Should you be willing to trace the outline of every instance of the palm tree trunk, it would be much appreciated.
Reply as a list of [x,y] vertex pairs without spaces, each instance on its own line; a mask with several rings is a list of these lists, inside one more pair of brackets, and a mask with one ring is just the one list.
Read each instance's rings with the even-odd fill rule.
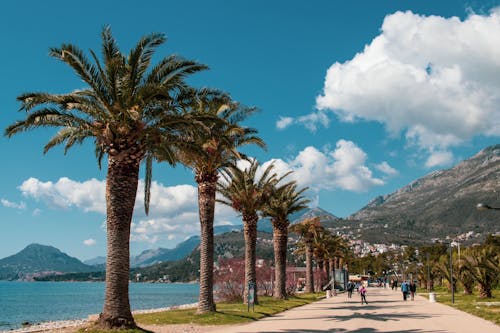
[[287,299],[286,286],[286,258],[288,235],[288,228],[285,223],[284,226],[280,225],[275,226],[273,222],[273,239],[275,262],[275,288],[273,297],[277,299]]
[[214,234],[213,230],[215,203],[216,176],[215,181],[202,179],[198,184],[198,192],[199,214],[201,231],[200,250],[200,289],[198,309],[197,313],[203,313],[215,311],[216,307],[213,296],[213,279],[214,257]]
[[108,169],[106,187],[107,225],[107,249],[106,272],[106,288],[103,312],[99,315],[98,325],[105,328],[132,328],[136,327],[131,311],[129,301],[129,281],[130,253],[129,246],[131,222],[135,203],[138,183],[139,163],[128,163],[121,161],[116,161],[111,156],[108,160]]
[[480,281],[478,285],[479,293],[479,297],[482,298],[492,298],[492,295],[491,286],[486,283],[481,283]]
[[253,215],[247,216],[243,215],[244,228],[245,248],[245,282],[243,300],[244,304],[248,304],[249,283],[253,283],[254,289],[254,304],[258,304],[257,295],[256,267],[256,251],[257,229],[258,215]]
[[325,273],[324,275],[325,269],[325,263],[323,258],[319,259],[318,260],[318,273],[320,274],[319,285],[320,286],[317,286],[318,291],[321,291],[323,287],[325,284],[324,277],[325,279]]
[[327,282],[330,282],[331,278],[330,274],[331,270],[331,263],[332,263],[331,259],[329,259],[325,261],[325,266],[326,278]]
[[313,245],[311,241],[306,241],[306,277],[305,292],[310,293],[314,292],[314,283],[313,268],[312,261],[313,253],[313,249],[312,247]]

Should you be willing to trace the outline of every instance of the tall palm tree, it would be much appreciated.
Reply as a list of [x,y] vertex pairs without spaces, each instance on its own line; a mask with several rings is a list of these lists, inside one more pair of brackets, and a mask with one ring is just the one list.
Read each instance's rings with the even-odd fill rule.
[[[302,194],[307,188],[298,189],[295,180],[281,185],[278,183],[273,186],[270,198],[261,211],[262,216],[271,218],[273,229],[273,240],[275,263],[275,283],[274,298],[283,299],[287,299],[286,288],[286,259],[288,236],[288,228],[290,224],[288,217],[292,214],[306,208],[309,200],[304,198]],[[279,178],[281,180],[289,174]]]
[[323,229],[319,217],[314,217],[310,218],[307,218],[298,223],[295,224],[290,227],[290,231],[299,234],[300,240],[304,245],[306,261],[306,278],[305,291],[310,293],[314,291],[314,280],[312,260],[313,259],[314,247],[315,239],[317,239],[321,229]]
[[193,106],[191,112],[198,117],[207,117],[206,123],[207,131],[194,132],[190,138],[186,139],[195,148],[191,149],[181,149],[178,153],[178,157],[183,164],[193,169],[195,174],[195,180],[198,185],[198,198],[201,233],[200,252],[200,289],[198,313],[204,313],[216,310],[213,295],[214,237],[213,230],[216,195],[216,185],[219,177],[218,172],[223,168],[234,165],[236,161],[244,157],[238,150],[242,145],[255,144],[261,147],[265,147],[263,140],[256,136],[257,130],[243,126],[239,123],[256,111],[256,109],[244,107],[234,101],[226,94],[218,91],[203,89],[196,93],[195,99],[197,104]]
[[[82,143],[85,139],[93,138],[99,166],[103,157],[107,154],[106,205],[107,244],[106,287],[103,311],[99,319],[99,324],[106,328],[125,327],[136,327],[130,310],[128,290],[129,272],[129,249],[130,227],[136,196],[140,163],[146,157],[149,171],[152,160],[157,151],[170,151],[178,140],[177,135],[182,132],[182,128],[192,126],[188,117],[177,112],[177,96],[186,88],[185,77],[207,67],[175,56],[166,57],[150,69],[151,59],[157,47],[166,41],[164,34],[155,33],[142,37],[128,55],[121,53],[109,27],[105,27],[102,32],[102,60],[91,50],[91,62],[79,48],[71,44],[64,44],[59,48],[50,48],[51,56],[69,65],[88,87],[65,94],[54,94],[39,92],[22,94],[18,97],[22,110],[28,113],[26,119],[17,122],[8,127],[4,133],[9,136],[39,127],[59,127],[60,129],[45,146],[44,153],[56,145],[65,144],[65,152],[76,143]],[[149,194],[145,194],[146,212],[148,208]],[[146,183],[151,182],[150,171]],[[149,193],[149,185],[145,191]]]
[[244,227],[245,251],[245,279],[243,299],[244,303],[248,303],[249,283],[254,284],[254,304],[258,304],[257,293],[256,268],[256,249],[257,233],[258,213],[269,197],[270,192],[270,188],[276,179],[276,174],[271,173],[275,165],[271,164],[262,172],[259,178],[257,175],[259,164],[257,160],[253,160],[248,167],[243,170],[236,166],[231,166],[225,169],[217,185],[218,192],[224,197],[217,202],[228,205],[241,214]]

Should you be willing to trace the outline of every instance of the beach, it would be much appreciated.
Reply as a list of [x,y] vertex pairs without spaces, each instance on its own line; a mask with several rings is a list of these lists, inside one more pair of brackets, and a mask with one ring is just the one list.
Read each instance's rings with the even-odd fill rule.
[[[45,332],[71,333],[90,325],[98,319],[98,314],[89,315],[87,319],[66,320],[58,321],[49,321],[27,326],[13,330],[2,330],[0,333],[22,333]],[[189,324],[183,324],[181,325],[166,325],[162,326],[154,325],[146,325],[140,327],[157,332],[162,332],[166,333],[173,332],[190,332],[194,333],[203,332],[208,332],[216,326],[205,326]],[[199,303],[192,303],[190,304],[176,305],[167,307],[141,310],[137,310],[132,312],[134,315],[139,314],[160,312],[180,309],[195,308]]]

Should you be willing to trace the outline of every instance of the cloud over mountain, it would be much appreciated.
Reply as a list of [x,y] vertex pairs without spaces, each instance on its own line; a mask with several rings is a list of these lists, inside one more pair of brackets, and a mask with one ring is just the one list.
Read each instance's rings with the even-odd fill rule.
[[500,44],[497,39],[500,34],[500,8],[495,8],[487,15],[471,14],[463,21],[456,17],[446,18],[439,16],[422,16],[409,11],[396,13],[386,16],[379,35],[368,45],[351,59],[342,63],[336,62],[327,71],[323,92],[316,100],[317,108],[322,111],[328,110],[336,114],[342,122],[351,122],[359,120],[380,122],[392,136],[403,132],[408,144],[427,152],[429,158],[425,164],[430,167],[449,163],[453,158],[449,149],[465,142],[476,136],[500,136],[500,82],[498,75],[500,68]]
[[[334,150],[327,149],[320,151],[316,148],[311,146],[307,147],[291,160],[273,159],[267,162],[263,163],[262,168],[266,168],[270,163],[274,163],[275,168],[279,174],[283,174],[289,171],[295,171],[290,177],[296,180],[300,186],[307,186],[316,191],[322,189],[330,190],[339,189],[356,192],[363,192],[375,186],[380,186],[384,184],[383,180],[375,177],[370,169],[366,166],[367,154],[353,142],[339,139]],[[385,172],[397,172],[385,162]]]
[[[151,194],[150,213],[147,217],[144,212],[144,182],[140,180],[134,211],[131,240],[154,243],[161,239],[171,240],[175,239],[180,240],[199,231],[199,225],[196,187],[189,185],[165,186],[153,180],[151,187]],[[61,209],[65,210],[73,208],[86,212],[92,212],[105,215],[106,211],[105,202],[105,180],[92,179],[80,182],[64,177],[55,182],[48,181],[44,182],[35,178],[29,178],[20,185],[19,189],[25,197],[33,199],[42,203],[53,209]],[[222,207],[216,206],[216,225],[225,224],[234,220],[236,216],[229,207]]]

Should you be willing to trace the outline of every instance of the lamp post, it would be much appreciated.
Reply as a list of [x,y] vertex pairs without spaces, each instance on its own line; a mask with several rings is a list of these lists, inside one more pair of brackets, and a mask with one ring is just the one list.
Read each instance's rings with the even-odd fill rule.
[[427,288],[429,292],[431,291],[431,287],[430,274],[430,270],[429,257],[429,253],[426,253],[427,265]]
[[452,243],[450,240],[450,277],[451,289],[452,297],[451,301],[453,305],[454,303],[454,283],[453,274],[452,257]]
[[481,211],[492,210],[500,210],[500,208],[498,207],[493,207],[488,205],[484,203],[479,203],[476,205],[476,209]]

